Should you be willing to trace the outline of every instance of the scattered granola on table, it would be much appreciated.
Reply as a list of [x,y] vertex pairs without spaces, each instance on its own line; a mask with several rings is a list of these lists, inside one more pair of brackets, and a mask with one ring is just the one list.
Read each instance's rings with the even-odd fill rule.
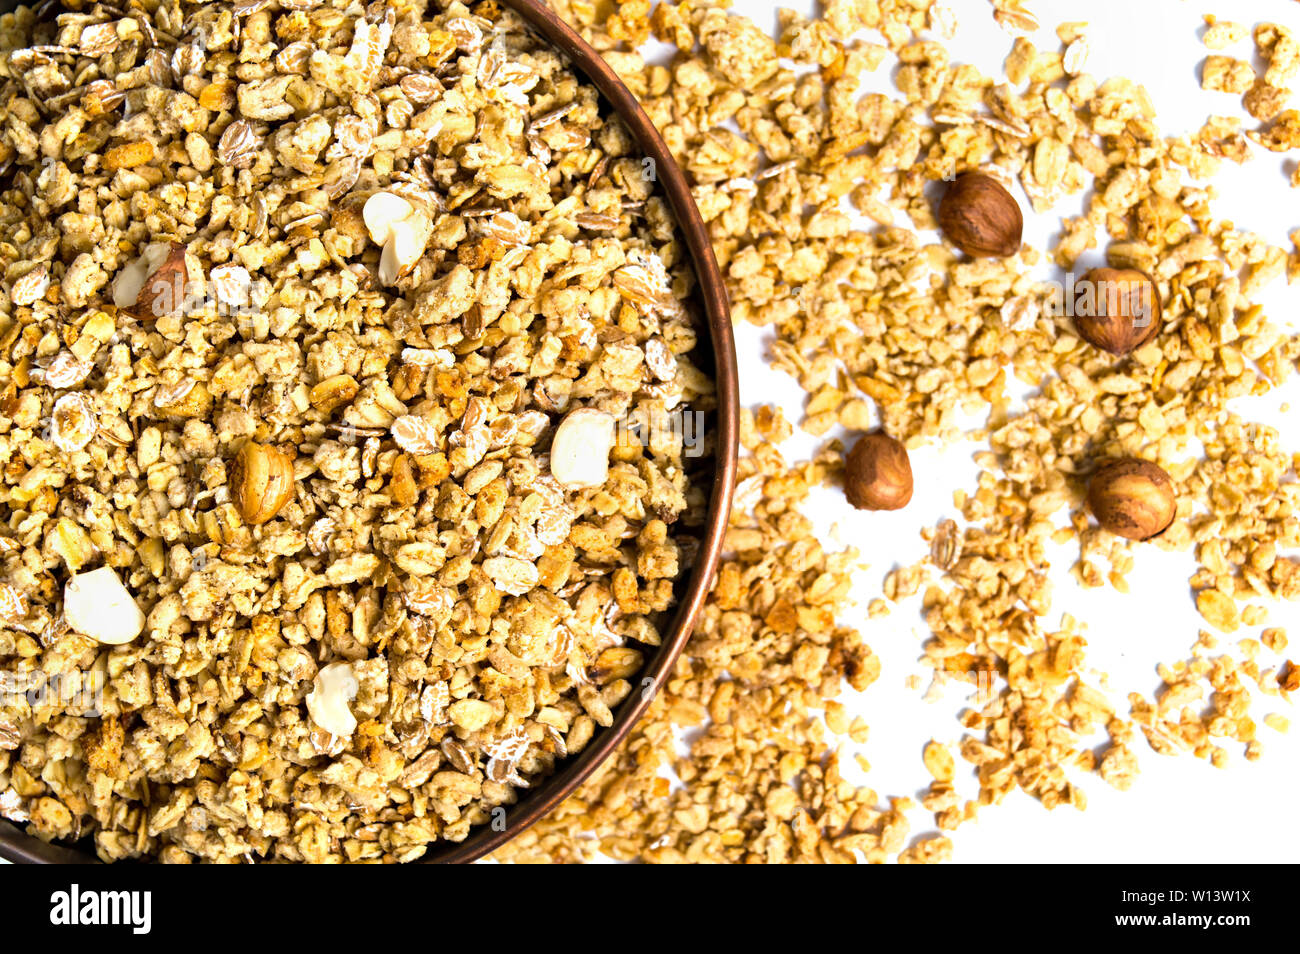
[[[1279,153],[1300,149],[1300,110],[1293,108],[1291,87],[1300,75],[1300,39],[1293,30],[1280,23],[1261,22],[1250,31],[1242,24],[1219,20],[1208,14],[1202,42],[1210,51],[1223,51],[1241,43],[1250,35],[1254,40],[1254,51],[1242,50],[1247,56],[1254,54],[1265,66],[1258,75],[1252,63],[1220,52],[1212,52],[1202,63],[1202,87],[1207,90],[1240,95],[1242,108],[1260,125],[1244,133],[1247,138],[1266,150]],[[1249,148],[1238,134],[1239,145],[1234,149],[1234,161],[1243,162],[1249,155]],[[1293,171],[1290,183],[1294,186],[1300,184],[1300,172]]]
[[[1262,753],[1254,709],[1300,687],[1279,628],[1227,648],[1215,634],[1264,623],[1271,601],[1300,599],[1300,563],[1286,553],[1300,544],[1300,483],[1274,429],[1247,422],[1228,403],[1287,382],[1300,356],[1300,343],[1254,303],[1261,289],[1285,273],[1294,278],[1296,256],[1211,215],[1212,179],[1222,159],[1245,161],[1252,139],[1270,148],[1287,143],[1281,79],[1290,72],[1292,41],[1286,28],[1263,24],[1254,35],[1273,77],[1246,77],[1228,60],[1209,65],[1210,83],[1241,90],[1250,114],[1274,114],[1267,132],[1242,133],[1239,121],[1213,120],[1195,137],[1162,136],[1147,92],[1127,78],[1100,79],[1086,73],[1087,24],[1060,24],[1060,50],[1039,49],[1025,36],[1040,25],[1021,2],[993,0],[995,19],[1014,37],[1003,80],[951,60],[942,43],[957,27],[949,4],[829,1],[817,20],[783,10],[775,39],[746,19],[709,4],[659,3],[647,15],[654,37],[677,48],[670,63],[649,63],[626,45],[645,38],[627,3],[606,23],[602,6],[556,0],[639,96],[690,174],[727,280],[734,317],[771,331],[770,358],[808,392],[801,427],[815,436],[883,428],[912,447],[973,436],[988,441],[977,486],[955,496],[961,520],[927,532],[931,559],[890,572],[871,617],[916,594],[928,629],[923,658],[939,677],[970,682],[981,698],[961,714],[952,750],[977,771],[974,793],[932,771],[922,802],[945,833],[1019,789],[1049,806],[1085,806],[1088,775],[1125,790],[1137,779],[1141,740],[1158,753],[1190,752],[1221,767],[1236,747],[1250,760]],[[845,638],[830,618],[821,624],[791,595],[792,614],[771,614],[770,589],[746,572],[764,551],[809,538],[783,536],[762,518],[772,499],[798,501],[811,481],[843,479],[838,435],[814,464],[772,469],[737,493],[737,520],[754,513],[758,528],[731,531],[742,540],[715,585],[711,608],[666,693],[610,765],[548,819],[500,853],[521,860],[575,860],[595,852],[646,860],[943,860],[954,847],[942,834],[905,846],[907,820],[840,776],[837,736],[865,739],[836,700],[843,674],[795,673],[776,624],[790,618],[809,647]],[[1047,546],[1072,542],[1079,548],[1073,576],[1085,586],[1126,588],[1135,545],[1194,551],[1196,606],[1207,621],[1188,658],[1156,669],[1163,685],[1154,698],[1113,699],[1088,665],[1087,621],[1052,612]],[[1084,214],[1064,219],[1057,243],[1045,253],[1025,244],[1011,258],[969,261],[917,231],[936,228],[934,184],[975,169],[1019,185],[1040,215],[1068,196],[1084,196]],[[1097,249],[1111,268],[1149,273],[1164,305],[1159,332],[1121,360],[1088,344],[1039,275],[1047,264],[1068,272]],[[1148,458],[1169,474],[1177,504],[1172,524],[1150,544],[1129,543],[1094,524],[1083,505],[1089,478],[1103,460]],[[862,93],[859,75],[893,64],[899,94]],[[1216,51],[1249,35],[1246,30],[1213,23],[1205,42]],[[729,666],[737,631],[756,645],[739,676]],[[762,701],[764,712],[707,705],[713,697]],[[1011,402],[1011,377],[1033,390],[1022,409]],[[962,431],[963,411],[988,419],[974,435]],[[862,229],[842,208],[845,200],[876,226]],[[1288,720],[1271,712],[1261,722],[1283,732]],[[926,768],[943,763],[927,746]]]
[[[602,114],[595,91],[498,4],[192,3],[167,0],[120,8],[88,2],[39,24],[27,8],[0,18],[0,189],[0,660],[7,677],[48,683],[44,705],[9,691],[0,706],[0,814],[49,839],[90,835],[104,860],[415,860],[435,841],[462,839],[608,724],[673,602],[673,582],[690,563],[706,500],[679,429],[650,428],[648,442],[614,434],[614,424],[712,408],[713,383],[690,362],[698,327],[686,302],[693,279],[670,214],[622,125]],[[552,450],[570,420],[597,419],[606,439]],[[64,698],[74,674],[101,689]]]
[[[790,469],[775,446],[790,430],[777,409],[763,407],[742,417],[738,498],[714,590],[692,638],[649,711],[616,754],[550,816],[512,840],[495,857],[518,861],[579,861],[601,852],[614,859],[656,862],[847,862],[859,855],[880,862],[908,846],[907,798],[881,805],[876,792],[845,780],[838,751],[818,710],[843,734],[864,740],[866,725],[837,718],[843,686],[865,691],[880,675],[880,661],[858,632],[835,623],[851,592],[854,551],[826,552],[799,508],[812,488],[824,481],[833,454]],[[916,860],[943,857],[943,843],[920,843],[910,849]],[[679,755],[679,730],[694,731],[685,755]],[[681,784],[674,786],[668,772],[674,771]]]

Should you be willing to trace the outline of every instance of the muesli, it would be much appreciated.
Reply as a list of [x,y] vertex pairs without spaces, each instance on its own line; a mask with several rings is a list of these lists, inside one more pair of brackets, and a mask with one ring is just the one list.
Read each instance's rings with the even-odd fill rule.
[[[717,3],[629,1],[610,11],[586,0],[556,3],[615,64],[693,177],[736,317],[770,332],[770,359],[807,392],[799,427],[830,440],[811,462],[786,464],[771,445],[791,432],[777,410],[759,407],[749,419],[729,546],[704,617],[664,694],[603,773],[499,855],[520,860],[580,860],[596,854],[654,862],[942,861],[954,851],[950,833],[1018,790],[1048,806],[1084,808],[1089,781],[1129,788],[1149,753],[1189,753],[1218,766],[1261,756],[1268,732],[1288,728],[1278,708],[1300,689],[1300,673],[1283,627],[1264,625],[1279,601],[1300,599],[1297,459],[1272,428],[1243,419],[1233,399],[1266,393],[1294,376],[1300,341],[1256,302],[1268,282],[1300,274],[1300,257],[1213,215],[1211,181],[1222,162],[1295,147],[1295,109],[1284,109],[1300,46],[1284,23],[1259,23],[1252,32],[1263,68],[1213,55],[1203,65],[1208,87],[1231,90],[1263,126],[1242,134],[1239,121],[1215,117],[1195,136],[1162,134],[1148,92],[1130,79],[1089,74],[1087,9],[1044,44],[1032,3],[951,4],[929,0],[827,0],[813,17],[781,9],[776,34]],[[1198,565],[1189,582],[1205,624],[1184,661],[1151,666],[1161,683],[1153,698],[1105,692],[1083,621],[1054,609],[1048,547],[1070,546],[1079,583],[1127,592],[1136,547],[1191,551]],[[918,747],[917,777],[889,780],[898,797],[850,780],[849,758],[867,766],[869,725],[842,698],[877,678],[881,663],[845,619],[853,595],[871,620],[892,612],[920,612],[922,661],[934,674],[926,699],[948,691],[969,700],[950,736]],[[853,586],[853,554],[816,537],[800,508],[817,483],[841,485],[854,505],[876,510],[907,499],[913,471],[895,447],[979,440],[977,485],[955,492],[951,517],[921,529],[930,556],[890,571],[879,594]],[[1138,272],[1163,310],[1151,325],[1079,322],[1041,277],[1044,262],[1072,273],[1089,254],[1129,283]],[[1010,36],[1002,73],[991,77],[951,56],[947,43],[961,26],[956,13],[993,18]],[[942,197],[973,173],[989,180],[970,190],[980,204],[945,223]],[[1046,251],[1021,241],[1021,213],[1049,219],[1055,238]],[[1247,39],[1250,29],[1210,19],[1204,42],[1214,51]],[[1132,594],[1135,610],[1187,598],[1183,589]],[[668,62],[648,61],[635,47],[649,36],[675,47]],[[862,76],[889,70],[895,91],[869,91]],[[929,812],[934,824],[910,841],[915,807]],[[886,433],[851,453],[841,434]],[[1073,196],[1084,213],[1063,216],[1057,204]],[[1142,479],[1119,484],[1107,460]],[[1023,210],[1005,204],[1010,189],[1030,200]]]
[[0,709],[0,814],[47,839],[91,838],[102,859],[412,861],[436,841],[463,839],[609,724],[674,602],[673,583],[691,562],[706,500],[693,473],[705,466],[701,429],[673,424],[712,407],[713,383],[691,360],[698,329],[688,300],[693,277],[667,205],[625,128],[602,108],[595,90],[498,3],[164,2],[120,8],[106,3],[0,17],[0,224],[0,662],[8,681]]

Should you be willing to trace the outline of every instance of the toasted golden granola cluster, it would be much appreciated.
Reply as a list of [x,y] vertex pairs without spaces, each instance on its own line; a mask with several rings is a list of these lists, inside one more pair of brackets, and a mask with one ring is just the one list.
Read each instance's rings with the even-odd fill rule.
[[[667,692],[606,772],[502,854],[525,859],[577,859],[595,852],[650,861],[935,861],[949,855],[948,833],[1019,789],[1048,805],[1083,805],[1090,774],[1125,789],[1137,775],[1139,739],[1159,753],[1189,752],[1223,766],[1234,747],[1251,760],[1262,752],[1257,710],[1300,688],[1283,629],[1275,626],[1226,646],[1219,636],[1262,625],[1275,601],[1300,599],[1300,483],[1274,429],[1244,420],[1230,400],[1266,393],[1292,377],[1300,342],[1256,303],[1270,281],[1300,274],[1300,250],[1288,251],[1213,216],[1209,183],[1224,162],[1297,146],[1286,87],[1300,67],[1295,33],[1280,23],[1247,28],[1207,18],[1205,85],[1234,92],[1261,126],[1243,134],[1239,120],[1216,117],[1194,136],[1163,135],[1147,92],[1130,79],[1089,74],[1089,25],[1063,22],[1047,49],[1029,39],[1041,27],[1028,1],[994,0],[992,7],[916,0],[827,0],[814,18],[782,9],[775,34],[713,3],[555,3],[618,68],[694,178],[696,198],[710,226],[736,318],[770,333],[770,358],[807,392],[800,427],[831,441],[812,462],[786,465],[769,445],[790,431],[770,407],[754,412],[726,560],[704,619]],[[932,699],[957,680],[975,691],[949,742],[924,746],[925,795],[936,830],[908,844],[910,796],[884,799],[840,772],[848,751],[867,741],[867,726],[844,700],[844,681],[860,690],[880,667],[857,634],[834,623],[850,611],[852,559],[825,551],[798,510],[814,485],[829,481],[860,497],[859,473],[844,473],[841,433],[879,429],[913,447],[973,438],[982,442],[977,485],[955,493],[953,516],[923,530],[930,558],[887,573],[882,594],[854,593],[871,620],[919,603]],[[1206,624],[1186,660],[1155,668],[1163,685],[1154,697],[1113,698],[1088,647],[1086,622],[1054,611],[1050,551],[1072,545],[1075,577],[1083,586],[1126,588],[1135,545],[1194,552],[1198,566],[1190,582]],[[1108,352],[1085,338],[1042,273],[1085,271],[1084,254],[1103,252],[1108,266],[1150,275],[1164,311],[1157,329]],[[1085,507],[1086,488],[1102,461],[1147,460],[1171,478],[1160,502],[1157,543],[1136,544],[1098,525]],[[1050,248],[1020,243],[1019,210],[995,208],[975,225],[994,240],[974,259],[933,235],[944,183],[976,170],[1028,199],[1025,216],[1049,219]],[[960,27],[963,18],[992,15],[1010,37],[1002,76],[951,59],[946,43]],[[670,62],[648,61],[628,46],[650,35],[677,48]],[[1217,54],[1253,35],[1262,70]],[[1135,595],[1135,619],[1179,593]],[[886,94],[863,78],[889,69],[896,89]],[[1063,216],[1057,205],[1072,197],[1084,214]],[[1270,711],[1261,724],[1282,731],[1288,720]]]
[[8,680],[0,706],[0,814],[46,838],[92,837],[102,859],[414,860],[437,840],[460,840],[608,725],[663,626],[704,516],[704,436],[691,418],[712,408],[713,382],[691,362],[698,331],[689,303],[693,275],[652,168],[588,83],[496,3],[166,2],[81,5],[40,22],[27,8],[0,18],[0,467],[0,663]]

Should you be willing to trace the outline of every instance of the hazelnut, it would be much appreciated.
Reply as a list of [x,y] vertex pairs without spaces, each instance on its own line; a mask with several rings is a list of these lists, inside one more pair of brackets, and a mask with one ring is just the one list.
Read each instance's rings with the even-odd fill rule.
[[955,180],[948,188],[939,205],[939,224],[945,236],[970,257],[1005,257],[1014,254],[1020,246],[1023,227],[1022,213],[1014,197],[993,177],[980,173],[966,173]]
[[905,506],[911,500],[913,489],[913,478],[908,455],[902,443],[882,432],[875,432],[861,437],[846,458],[845,491],[847,499],[855,508],[871,510],[897,510]]
[[241,448],[231,467],[228,480],[231,498],[244,520],[250,524],[262,524],[272,519],[295,494],[295,478],[292,459],[274,446],[258,444],[250,441]]
[[178,243],[158,242],[146,246],[141,255],[119,272],[113,283],[113,301],[117,307],[141,320],[151,320],[178,313],[184,304],[189,278],[185,246]]
[[1076,327],[1080,336],[1094,346],[1115,355],[1125,355],[1149,341],[1159,332],[1161,321],[1161,301],[1154,283],[1145,273],[1134,269],[1097,268],[1089,271],[1076,283],[1073,304]]
[[1135,458],[1122,458],[1105,463],[1094,474],[1089,485],[1087,501],[1089,508],[1104,529],[1132,540],[1146,540],[1163,532],[1172,522],[1176,513],[1176,502],[1172,482],[1165,471],[1153,463]]

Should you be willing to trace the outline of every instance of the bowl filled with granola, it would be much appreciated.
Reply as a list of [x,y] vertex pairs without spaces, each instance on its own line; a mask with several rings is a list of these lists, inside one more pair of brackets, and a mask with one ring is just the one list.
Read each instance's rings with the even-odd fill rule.
[[609,66],[538,2],[356,3],[244,0],[235,3],[47,4],[0,17],[0,468],[0,855],[15,860],[471,861],[519,833],[595,769],[645,708],[690,632],[721,549],[734,475],[738,399],[726,301],[704,226],[666,146]]

